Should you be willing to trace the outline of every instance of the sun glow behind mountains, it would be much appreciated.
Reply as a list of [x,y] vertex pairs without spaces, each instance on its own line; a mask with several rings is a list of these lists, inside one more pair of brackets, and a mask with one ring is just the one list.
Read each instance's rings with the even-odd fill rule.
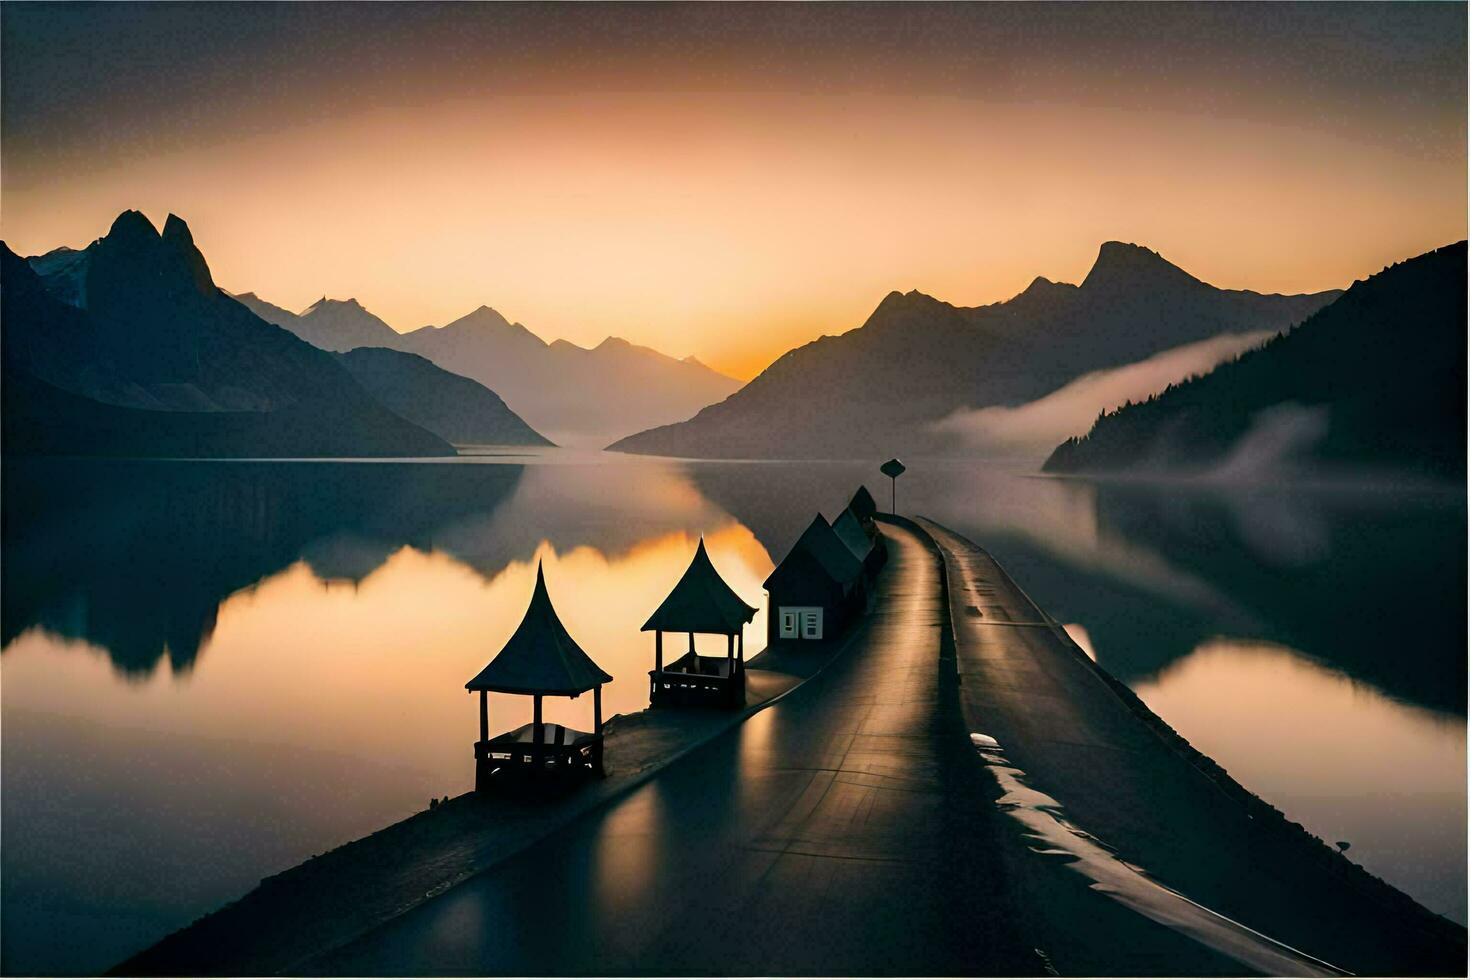
[[[613,334],[747,378],[789,347],[855,326],[888,290],[917,288],[961,305],[999,301],[1038,275],[1079,282],[1104,239],[1144,242],[1214,284],[1286,293],[1341,287],[1395,259],[1465,236],[1463,8],[1329,9],[1241,18],[1226,11],[1158,9],[1030,16],[1025,29],[1006,9],[868,8],[859,14],[762,8],[591,10],[379,9],[358,26],[345,13],[241,7],[203,21],[186,10],[128,14],[160,29],[122,45],[128,72],[77,65],[79,12],[7,10],[3,237],[22,254],[85,244],[123,207],[187,214],[220,283],[298,309],[322,296],[355,296],[399,330],[447,322],[486,302],[541,334],[590,346]],[[1311,36],[1355,53],[1320,69]],[[325,18],[334,29],[313,34],[297,21]],[[237,53],[217,35],[237,20]],[[1283,33],[1274,18],[1318,19]],[[307,47],[300,36],[331,37],[333,44]],[[368,29],[393,24],[392,44]]]

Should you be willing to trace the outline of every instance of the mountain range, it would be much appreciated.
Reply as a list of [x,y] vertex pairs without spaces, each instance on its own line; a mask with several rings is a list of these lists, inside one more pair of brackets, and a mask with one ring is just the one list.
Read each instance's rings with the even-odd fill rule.
[[1308,462],[1419,473],[1462,481],[1466,471],[1466,243],[1462,241],[1402,262],[1354,284],[1335,301],[1289,332],[1202,376],[1171,386],[1160,395],[1101,416],[1087,434],[1059,445],[1043,467],[1052,472],[1123,470],[1213,470],[1216,476],[1243,478]]
[[249,292],[234,297],[266,321],[285,328],[315,346],[328,351],[346,351],[361,347],[395,347],[399,334],[383,321],[366,310],[354,299],[342,301],[322,298],[297,314],[268,302]]
[[[140,212],[126,211],[117,218],[106,235],[82,250],[61,249],[28,261],[0,245],[3,289],[4,448],[7,453],[185,456],[401,456],[454,455],[446,438],[390,410],[331,355],[262,320],[217,287],[185,221],[171,214],[160,232]],[[514,418],[502,404],[482,398],[465,412],[493,412],[497,424]],[[399,369],[420,379],[428,365],[398,353]]]
[[770,458],[827,458],[955,449],[937,423],[959,410],[1028,403],[1087,373],[1132,363],[1169,349],[1226,334],[1289,328],[1338,296],[1338,291],[1286,296],[1217,288],[1194,277],[1147,248],[1108,241],[1080,286],[1039,278],[1011,300],[980,307],[957,307],[916,291],[889,293],[862,326],[838,336],[825,336],[785,354],[737,393],[681,423],[655,428],[617,441],[610,450],[661,455]]
[[741,383],[690,358],[680,360],[612,336],[590,350],[560,339],[549,344],[520,323],[513,323],[486,305],[444,326],[428,326],[401,334],[353,299],[342,301],[323,298],[297,315],[248,293],[236,296],[260,316],[327,350],[344,351],[360,346],[388,347],[421,355],[446,370],[475,379],[498,394],[532,426],[560,442],[602,445],[618,436],[686,418],[737,390]]
[[448,372],[419,355],[378,347],[361,347],[332,355],[366,389],[392,411],[456,445],[515,445],[548,446],[553,444],[509,409],[499,395],[474,380]]

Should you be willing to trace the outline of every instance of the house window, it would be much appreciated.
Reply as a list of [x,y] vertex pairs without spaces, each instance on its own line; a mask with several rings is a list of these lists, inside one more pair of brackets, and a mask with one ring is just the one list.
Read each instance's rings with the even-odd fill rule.
[[780,607],[778,614],[779,638],[786,639],[820,640],[823,635],[823,610],[819,607]]
[[820,640],[822,636],[822,612],[820,608],[803,610],[802,619],[802,638],[809,640]]
[[793,639],[797,637],[798,631],[798,614],[795,610],[783,607],[780,612],[780,623],[779,636],[783,639]]

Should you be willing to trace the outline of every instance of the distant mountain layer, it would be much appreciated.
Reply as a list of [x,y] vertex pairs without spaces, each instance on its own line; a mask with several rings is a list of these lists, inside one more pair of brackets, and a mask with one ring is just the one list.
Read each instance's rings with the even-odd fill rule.
[[1466,243],[1462,242],[1407,260],[1355,284],[1338,299],[1292,331],[1199,378],[1174,386],[1156,397],[1102,416],[1087,435],[1060,444],[1044,467],[1051,472],[1219,468],[1223,475],[1251,476],[1254,469],[1308,460],[1381,469],[1406,470],[1463,480],[1466,470]]
[[552,445],[511,410],[499,396],[476,381],[450,373],[415,354],[379,347],[363,347],[334,355],[356,380],[387,408],[456,445]]
[[508,405],[531,425],[561,441],[603,444],[614,438],[652,426],[684,419],[739,388],[739,382],[712,370],[692,358],[682,361],[614,337],[589,350],[562,340],[549,343],[485,305],[442,327],[428,326],[401,335],[354,300],[322,300],[297,315],[248,293],[235,297],[264,317],[326,350],[346,351],[360,346],[387,347],[417,353],[446,370],[475,379],[504,398]]
[[323,297],[298,315],[261,299],[253,293],[243,293],[234,297],[266,321],[289,330],[315,346],[327,351],[346,351],[361,347],[394,347],[400,335],[385,322],[361,306],[355,298],[341,301]]
[[120,214],[107,235],[81,251],[58,250],[28,263],[0,245],[0,286],[3,290],[4,451],[10,453],[196,456],[451,455],[454,449],[442,439],[386,409],[328,354],[262,320],[217,288],[185,222],[171,214],[161,234],[141,213]]
[[1336,297],[1336,291],[1290,297],[1220,289],[1198,280],[1146,248],[1109,241],[1080,287],[1039,278],[1012,300],[978,308],[958,308],[917,292],[889,294],[861,327],[838,336],[827,336],[787,353],[737,393],[682,423],[663,426],[621,440],[609,448],[620,451],[680,456],[795,458],[858,456],[953,449],[934,424],[958,410],[1015,405],[1037,399],[1085,373],[1139,361],[1154,353],[1223,334],[1288,328]]

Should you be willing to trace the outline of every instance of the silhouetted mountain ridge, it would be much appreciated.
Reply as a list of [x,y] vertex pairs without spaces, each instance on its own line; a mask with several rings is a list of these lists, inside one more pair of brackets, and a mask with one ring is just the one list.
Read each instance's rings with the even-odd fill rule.
[[1101,416],[1088,434],[1059,445],[1044,466],[1054,472],[1225,467],[1227,474],[1249,479],[1254,469],[1309,461],[1408,470],[1460,479],[1465,475],[1466,245],[1460,242],[1393,265],[1355,284],[1338,299],[1293,330],[1203,376],[1175,385],[1156,397]]
[[551,445],[550,441],[535,431],[506,406],[501,397],[476,381],[447,372],[419,355],[385,348],[364,347],[333,355],[360,384],[394,412],[457,445]]
[[548,343],[519,323],[513,323],[491,308],[483,307],[442,327],[425,327],[400,336],[395,346],[420,354],[449,371],[471,377],[497,391],[529,424],[558,441],[605,443],[610,438],[662,422],[686,417],[736,390],[740,383],[697,362],[682,361],[618,337],[609,337],[590,350],[563,339]]
[[[5,452],[123,455],[440,455],[453,453],[449,444],[385,409],[325,353],[262,320],[214,286],[208,265],[183,220],[171,214],[160,233],[139,211],[122,212],[107,234],[77,255],[51,253],[32,264],[2,246]],[[37,265],[50,271],[50,281],[37,272]]]
[[249,292],[236,296],[264,318],[295,333],[324,350],[345,351],[361,347],[390,348],[417,354],[454,374],[469,377],[497,393],[527,424],[555,437],[600,444],[616,436],[662,422],[682,418],[738,389],[740,383],[695,360],[675,358],[611,335],[592,349],[561,339],[549,342],[485,304],[442,326],[426,326],[401,334],[355,301],[320,300],[298,316]]
[[887,294],[861,327],[790,350],[738,392],[685,422],[659,427],[622,440],[609,447],[619,451],[682,456],[781,458],[864,456],[902,451],[942,451],[948,447],[930,424],[960,409],[1023,403],[1039,397],[1088,372],[1133,363],[1157,352],[1226,333],[1287,328],[1337,296],[1336,292],[1297,296],[1267,296],[1243,290],[1222,290],[1201,281],[1140,246],[1108,242],[1081,287],[1038,278],[1012,300],[980,307],[957,307],[915,290]]

